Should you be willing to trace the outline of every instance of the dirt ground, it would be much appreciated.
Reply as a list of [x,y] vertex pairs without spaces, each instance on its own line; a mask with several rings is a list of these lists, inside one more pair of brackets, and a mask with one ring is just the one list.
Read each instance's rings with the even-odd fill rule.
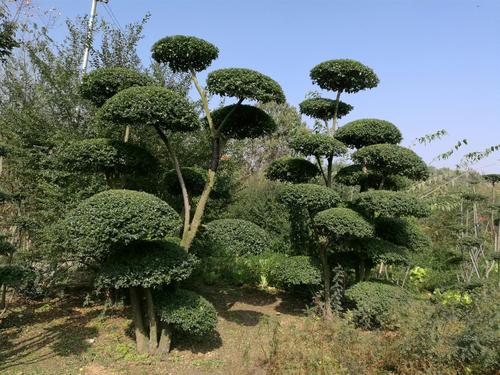
[[270,293],[247,288],[207,287],[198,291],[215,305],[219,315],[217,331],[210,337],[198,341],[181,337],[174,337],[172,350],[166,361],[137,355],[134,342],[131,336],[132,330],[129,309],[119,306],[109,307],[99,306],[83,307],[83,298],[67,297],[55,300],[16,306],[0,325],[0,374],[38,374],[82,374],[86,375],[143,374],[201,375],[208,374],[257,374],[265,374],[275,332],[278,328],[293,324],[298,325],[304,315],[304,303],[281,293]]

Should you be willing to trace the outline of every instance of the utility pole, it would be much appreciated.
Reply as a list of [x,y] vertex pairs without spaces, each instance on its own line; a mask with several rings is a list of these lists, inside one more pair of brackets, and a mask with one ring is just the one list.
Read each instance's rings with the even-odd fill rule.
[[81,78],[86,73],[87,69],[88,62],[90,49],[92,41],[92,36],[97,6],[97,2],[100,1],[104,3],[108,3],[108,0],[92,0],[91,10],[88,23],[88,27],[86,39],[82,65],[80,75]]

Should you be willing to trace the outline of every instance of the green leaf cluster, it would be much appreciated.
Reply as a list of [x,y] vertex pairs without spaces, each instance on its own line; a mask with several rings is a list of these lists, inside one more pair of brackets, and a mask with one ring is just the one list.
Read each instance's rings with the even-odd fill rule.
[[128,173],[132,172],[142,175],[147,173],[153,169],[158,163],[148,150],[132,143],[102,138],[95,139],[89,139],[73,142],[68,145],[59,152],[58,158],[64,169],[72,171],[89,173],[94,172],[117,173]]
[[281,87],[275,80],[259,72],[250,69],[240,68],[228,68],[216,70],[208,74],[207,81],[207,89],[210,93],[219,95],[225,97],[232,97],[240,99],[248,99],[257,101],[263,103],[271,102],[284,103],[286,99]]
[[[319,97],[317,98],[310,98],[303,101],[299,104],[300,111],[301,113],[313,118],[326,121],[333,118],[335,113],[336,101],[328,98],[323,98]],[[339,119],[345,116],[353,110],[352,106],[339,100],[337,114],[337,118]]]
[[421,158],[416,153],[411,150],[398,145],[390,144],[377,144],[364,147],[358,150],[352,155],[352,159],[358,164],[366,166],[370,170],[377,173],[385,175],[400,175],[415,180],[422,180],[427,178],[429,174],[428,168]]
[[399,129],[393,124],[385,120],[373,119],[360,119],[348,123],[337,130],[334,137],[349,147],[360,149],[359,148],[376,144],[399,144],[402,139],[402,135]]
[[155,299],[157,303],[155,307],[159,316],[161,321],[170,325],[174,330],[189,334],[196,336],[203,336],[215,330],[217,323],[217,313],[213,305],[203,297],[191,291],[179,289],[172,293],[159,293]]
[[330,135],[321,133],[315,133],[309,130],[305,130],[298,133],[292,140],[290,147],[297,152],[305,156],[311,156],[331,158],[343,155],[347,152],[347,147],[341,142],[334,138]]
[[276,130],[277,126],[273,118],[261,109],[254,106],[238,104],[240,105],[231,105],[220,108],[212,112],[212,118],[216,128],[220,128],[220,132],[228,139],[234,139],[257,138],[263,136],[272,134]]
[[279,195],[279,200],[288,206],[290,210],[305,209],[312,215],[318,212],[334,207],[341,202],[341,196],[334,190],[325,186],[314,184],[294,184],[285,186],[284,186]]
[[156,287],[169,284],[187,279],[190,275],[198,262],[196,258],[184,250],[174,240],[166,241],[136,241],[125,247],[115,250],[103,264],[100,268],[97,276],[95,280],[95,285],[99,288],[115,288],[115,289],[141,286],[142,288]]
[[394,217],[408,216],[423,217],[430,215],[430,209],[426,202],[416,196],[406,192],[381,190],[370,190],[372,191],[363,192],[358,195],[354,201],[353,204],[357,209],[371,217],[377,216]]
[[271,243],[271,239],[268,233],[263,229],[257,225],[249,221],[240,219],[218,219],[206,224],[204,229],[198,237],[194,246],[197,252],[204,255],[238,256],[242,256],[259,254],[269,249]]
[[90,101],[95,105],[99,107],[103,105],[107,100],[119,92],[130,87],[141,86],[147,86],[155,84],[153,79],[146,74],[134,70],[121,67],[103,67],[95,70],[83,76],[79,90],[82,97]]
[[314,225],[317,231],[322,235],[331,238],[336,241],[342,241],[351,239],[371,237],[373,236],[374,232],[373,226],[359,213],[348,208],[338,207],[336,208],[332,208],[319,212],[314,218]]
[[379,79],[372,69],[364,65],[357,61],[348,59],[339,59],[335,60],[328,60],[317,65],[310,71],[310,77],[314,83],[318,85],[322,89],[339,92],[354,93],[361,90],[374,88],[378,85]]
[[345,296],[355,307],[353,311],[355,320],[360,326],[370,329],[378,328],[389,329],[393,329],[397,327],[399,314],[398,310],[403,309],[410,299],[409,294],[405,290],[398,286],[377,282],[360,282],[347,289]]
[[166,37],[161,39],[154,44],[152,48],[152,58],[159,63],[167,64],[173,72],[189,72],[193,71],[198,72],[205,70],[218,56],[219,52],[218,48],[212,44],[202,39],[193,36],[177,35]]
[[178,215],[173,208],[156,196],[142,192],[127,190],[109,190],[97,194],[83,201],[54,226],[52,238],[54,245],[68,252],[73,256],[84,261],[101,261],[109,256],[112,251],[126,246],[133,242],[140,240],[158,240],[168,237],[174,237],[179,234],[181,223]]
[[317,166],[305,159],[301,158],[289,157],[287,156],[273,161],[268,167],[266,171],[266,176],[269,180],[286,182],[297,183],[305,183],[309,181],[313,178],[319,175],[320,172]]
[[164,130],[176,131],[183,132],[196,130],[199,126],[199,120],[193,105],[185,96],[173,90],[156,86],[147,86],[143,87],[134,87],[121,91],[105,102],[103,106],[97,111],[97,119],[106,123],[110,123],[116,125],[149,126],[158,127]]
[[377,236],[400,246],[403,246],[414,252],[419,252],[427,250],[432,246],[431,238],[425,234],[418,223],[414,220],[407,218],[394,218],[380,217],[375,220],[375,229]]

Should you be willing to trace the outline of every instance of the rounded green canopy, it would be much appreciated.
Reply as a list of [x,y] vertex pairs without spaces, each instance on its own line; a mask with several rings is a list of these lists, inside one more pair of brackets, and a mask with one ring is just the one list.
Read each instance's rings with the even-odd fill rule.
[[350,122],[338,129],[334,137],[348,146],[358,149],[362,147],[377,144],[399,144],[402,139],[402,134],[396,126],[388,121],[376,119],[361,119]]
[[314,217],[314,225],[320,234],[331,238],[335,241],[340,241],[361,238],[372,237],[374,233],[374,230],[371,224],[359,213],[348,208],[339,207],[335,208],[331,208],[320,212]]
[[341,196],[334,190],[325,186],[314,184],[294,184],[285,186],[281,191],[279,195],[279,200],[287,205],[291,209],[305,209],[312,213],[316,213],[323,210],[334,207],[341,202]]
[[347,147],[341,142],[334,138],[329,134],[315,133],[309,130],[305,130],[298,133],[292,140],[290,145],[292,149],[306,156],[328,157],[341,156],[347,152]]
[[196,130],[199,126],[199,120],[193,104],[183,95],[173,90],[162,87],[154,86],[146,86],[144,87],[134,87],[121,91],[105,102],[103,106],[98,110],[97,115],[98,120],[116,125],[128,125],[137,126],[141,125],[157,127],[166,130],[183,132]]
[[162,38],[152,46],[152,57],[156,62],[167,64],[173,72],[189,72],[193,71],[198,72],[205,70],[218,56],[219,52],[218,48],[212,44],[202,39],[193,36],[177,35]]
[[227,68],[213,71],[207,76],[207,88],[209,92],[222,96],[253,100],[265,103],[270,102],[285,103],[285,96],[281,87],[275,80],[259,72],[250,69],[238,68]]
[[[318,119],[326,121],[333,118],[335,113],[336,101],[328,98],[310,98],[303,101],[299,104],[300,111],[301,113],[316,119]],[[352,106],[339,100],[337,114],[337,118],[339,119],[345,116],[353,110]]]
[[147,193],[129,190],[108,190],[97,194],[81,202],[76,208],[71,211],[53,228],[55,245],[61,248],[76,258],[85,261],[99,261],[105,258],[113,251],[124,247],[138,240],[158,240],[179,235],[181,224],[179,216],[175,210],[159,198]]
[[286,157],[281,158],[273,161],[268,167],[266,171],[266,178],[270,180],[295,183],[304,183],[308,182],[313,178],[319,175],[320,171],[315,165],[307,160],[302,158]]

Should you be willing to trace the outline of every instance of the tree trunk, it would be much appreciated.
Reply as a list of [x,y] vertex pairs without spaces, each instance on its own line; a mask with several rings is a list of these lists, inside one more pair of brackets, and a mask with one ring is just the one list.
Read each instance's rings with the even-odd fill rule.
[[158,323],[156,314],[154,310],[154,304],[152,294],[150,288],[145,288],[144,291],[146,298],[146,310],[148,318],[149,324],[149,354],[154,355],[158,348]]
[[135,287],[129,288],[130,294],[131,303],[133,312],[133,318],[135,329],[136,344],[137,350],[139,354],[143,354],[148,353],[148,339],[144,323],[142,310],[141,305],[142,305],[141,301],[140,292],[139,288]]
[[165,324],[163,324],[161,330],[160,341],[158,346],[157,355],[161,356],[165,356],[169,354],[171,343],[171,331],[169,327]]
[[127,125],[125,131],[124,138],[124,142],[127,143],[129,139],[130,135],[130,127],[131,126]]
[[6,301],[7,287],[4,283],[1,288],[1,295],[0,308],[2,309],[6,308]]
[[340,95],[341,97],[342,90],[339,90],[337,93],[335,105],[335,109],[334,114],[332,125],[332,135],[334,135],[336,131],[337,125],[338,110],[340,99]]
[[323,313],[326,320],[331,320],[333,316],[331,305],[331,296],[330,292],[331,286],[331,271],[329,267],[327,257],[326,250],[326,246],[320,246],[320,255],[323,269],[324,289],[324,309]]
[[328,157],[327,160],[328,163],[327,168],[327,187],[331,187],[332,185],[333,164],[333,157]]

